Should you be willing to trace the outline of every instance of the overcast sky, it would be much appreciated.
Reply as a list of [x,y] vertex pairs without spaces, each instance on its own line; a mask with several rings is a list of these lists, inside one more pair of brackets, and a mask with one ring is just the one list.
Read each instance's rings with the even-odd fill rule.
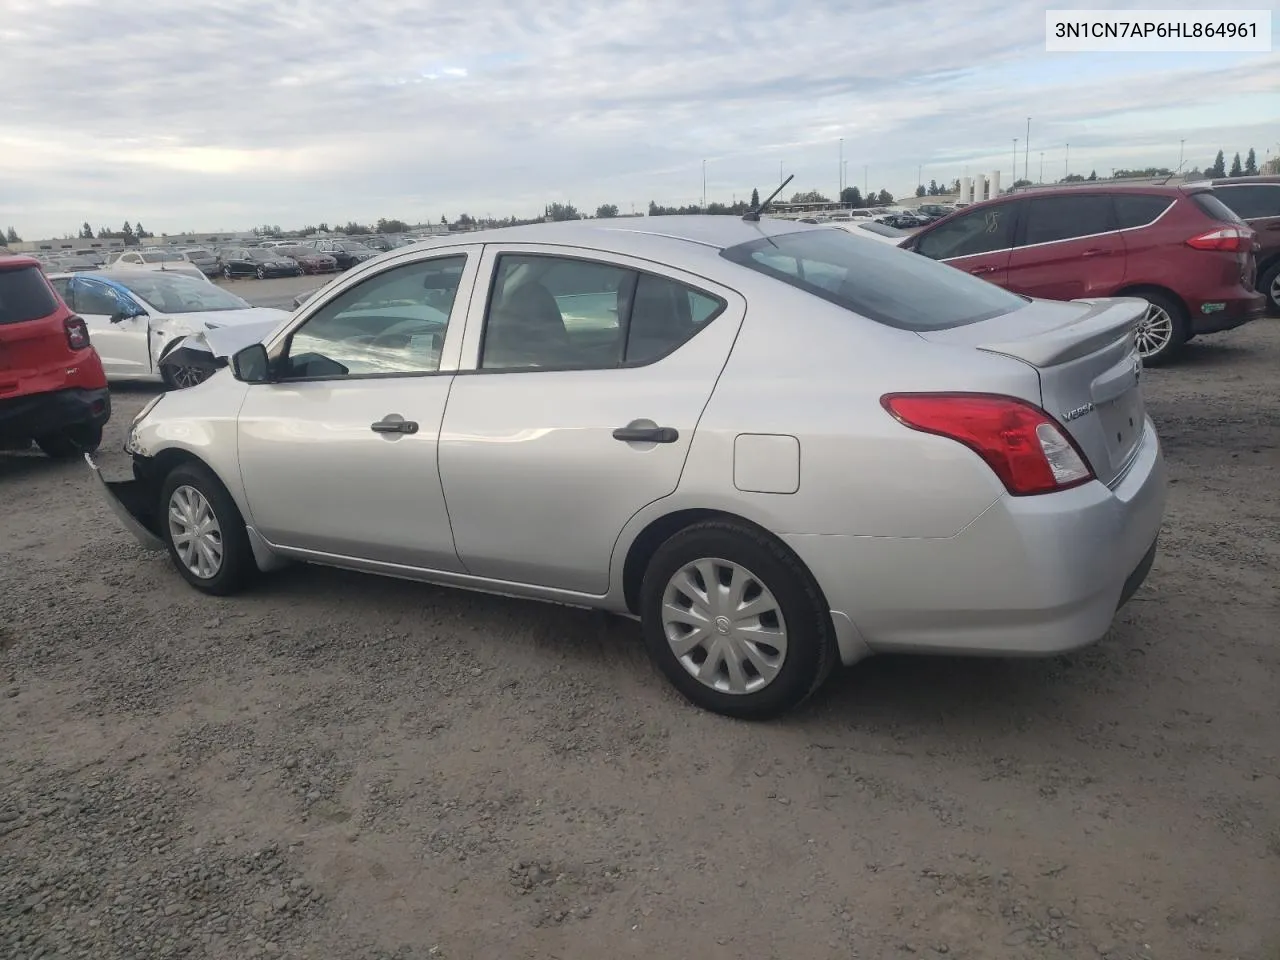
[[841,136],[850,184],[909,194],[922,165],[924,182],[999,168],[1008,183],[1014,143],[1031,115],[1031,179],[1061,177],[1068,142],[1072,172],[1176,164],[1183,137],[1188,165],[1206,166],[1220,145],[1228,154],[1255,146],[1260,162],[1280,149],[1280,54],[1045,54],[1045,5],[981,0],[790,0],[502,0],[194,0],[0,0],[0,229],[12,223],[27,240],[140,219],[154,233],[377,219],[533,215],[555,199],[589,211],[609,201],[622,209],[701,201],[704,165],[710,201],[773,190],[781,167],[797,176],[789,189],[837,190]]

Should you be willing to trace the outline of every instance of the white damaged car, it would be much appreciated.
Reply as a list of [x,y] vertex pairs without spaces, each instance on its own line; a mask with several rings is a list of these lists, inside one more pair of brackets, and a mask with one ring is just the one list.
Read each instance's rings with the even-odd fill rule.
[[235,345],[265,337],[291,315],[287,311],[255,306],[208,281],[180,274],[135,270],[50,274],[49,279],[68,306],[86,321],[93,344],[100,355],[108,380],[162,381],[171,389],[190,387],[205,379],[220,366],[218,331],[236,331]]

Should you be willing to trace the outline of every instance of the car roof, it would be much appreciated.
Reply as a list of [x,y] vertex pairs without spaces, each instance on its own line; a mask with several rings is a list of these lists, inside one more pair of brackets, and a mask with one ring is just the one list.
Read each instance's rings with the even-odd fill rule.
[[1246,184],[1280,184],[1280,175],[1253,175],[1221,178],[1197,182],[1209,183],[1215,186],[1220,186]]
[[541,223],[485,229],[422,239],[414,248],[438,248],[475,243],[540,243],[576,246],[640,258],[686,256],[699,250],[710,253],[762,238],[822,228],[793,221],[765,217],[753,223],[734,215],[676,215],[655,217],[603,218]]
[[27,255],[19,254],[13,254],[6,251],[0,253],[0,269],[19,269],[25,267],[42,267],[42,262],[36,258]]

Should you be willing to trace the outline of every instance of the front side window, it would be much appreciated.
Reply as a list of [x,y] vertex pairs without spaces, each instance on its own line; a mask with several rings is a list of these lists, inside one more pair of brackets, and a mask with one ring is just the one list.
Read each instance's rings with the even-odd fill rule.
[[915,248],[916,252],[930,259],[941,260],[982,254],[1010,248],[1013,240],[1014,204],[1003,204],[974,211],[955,218],[921,235]]
[[336,378],[351,376],[427,374],[438,371],[449,317],[465,264],[464,254],[397,266],[364,280],[325,305],[292,334],[279,371],[281,379]]
[[723,310],[722,300],[670,279],[596,261],[533,255],[504,255],[499,258],[487,314],[480,364],[481,369],[533,370],[560,369],[603,369],[654,362],[677,348]]
[[1280,217],[1280,184],[1258,184],[1220,185],[1215,188],[1216,197],[1242,219],[1246,220],[1263,218]]
[[767,237],[725,249],[720,256],[880,323],[896,328],[914,331],[947,329],[1013,312],[1025,306],[1023,298],[962,271],[886,244],[869,243],[838,230],[817,229]]
[[1027,201],[1025,234],[1022,245],[1031,245],[1062,241],[1105,233],[1115,229],[1112,213],[1111,197],[1103,194],[1079,195],[1065,195],[1031,198]]
[[115,291],[103,284],[87,280],[82,280],[70,286],[75,300],[75,309],[78,313],[111,317],[121,309],[120,301]]

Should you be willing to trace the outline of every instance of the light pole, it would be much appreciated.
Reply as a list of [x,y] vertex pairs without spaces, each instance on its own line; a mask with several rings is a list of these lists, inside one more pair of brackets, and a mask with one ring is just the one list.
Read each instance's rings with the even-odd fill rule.
[[1012,138],[1013,146],[1013,156],[1010,187],[1012,189],[1017,180],[1016,171],[1016,147],[1018,142],[1018,138]]
[[848,161],[846,158],[843,162],[843,173],[842,175],[844,183],[848,184],[848,172],[847,174]]
[[1040,168],[1039,183],[1043,185],[1044,171],[1044,153],[1042,150],[1040,153]]
[[1064,179],[1069,176],[1069,141],[1066,145],[1066,153],[1064,161]]
[[1181,174],[1184,161],[1184,154],[1185,138],[1180,139],[1180,149],[1179,158],[1178,173]]
[[1024,146],[1024,179],[1029,179],[1029,153],[1030,137],[1031,117],[1027,117],[1026,140]]
[[704,214],[707,206],[706,197],[706,162],[705,158],[702,162],[702,207]]
[[839,140],[838,186],[837,199],[838,201],[843,191],[843,173],[844,169],[843,148],[843,136]]
[[917,187],[922,186],[922,165],[918,165]]

